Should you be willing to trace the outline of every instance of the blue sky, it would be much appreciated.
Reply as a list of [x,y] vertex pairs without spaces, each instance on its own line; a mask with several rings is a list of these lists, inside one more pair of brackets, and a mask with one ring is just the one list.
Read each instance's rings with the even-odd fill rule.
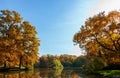
[[[67,54],[80,55],[82,51],[78,46],[74,46],[72,41],[74,34],[78,31],[79,31],[81,24],[82,26],[87,18],[87,17],[91,16],[100,11],[103,11],[105,7],[106,7],[105,11],[108,7],[107,8],[106,3],[109,2],[107,3],[111,2],[111,5],[113,5],[113,0],[107,1],[108,0],[1,0],[0,3],[0,10],[6,9],[13,10],[17,11],[21,16],[25,20],[29,21],[32,25],[36,27],[38,33],[37,36],[40,39],[41,43],[39,50],[40,57],[42,55],[49,54],[58,55],[63,54]],[[100,4],[103,4],[102,8],[98,8],[102,5]],[[115,7],[113,8],[119,7],[119,5]],[[117,1],[115,4],[118,3]],[[116,0],[118,1],[120,0]]]

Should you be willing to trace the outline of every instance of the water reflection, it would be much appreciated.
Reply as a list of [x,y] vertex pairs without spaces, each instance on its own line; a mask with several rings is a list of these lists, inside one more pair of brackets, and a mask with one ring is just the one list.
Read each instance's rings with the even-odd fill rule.
[[7,73],[9,72],[0,73],[0,78],[40,78],[39,72],[40,73],[39,71],[30,71],[24,72],[26,71],[22,72],[11,72]]
[[[35,69],[34,71],[30,71],[24,72],[26,71],[22,72],[14,72],[4,73],[6,72],[2,73],[1,71],[0,76],[0,78],[96,78],[96,77],[97,76],[87,76],[83,74],[81,74],[79,70],[61,70],[63,69],[55,70],[41,69]],[[97,78],[100,78],[102,77],[98,77],[98,75]]]
[[44,69],[40,69],[40,77],[43,78],[62,78],[60,77],[62,73],[62,71],[64,69],[52,70]]

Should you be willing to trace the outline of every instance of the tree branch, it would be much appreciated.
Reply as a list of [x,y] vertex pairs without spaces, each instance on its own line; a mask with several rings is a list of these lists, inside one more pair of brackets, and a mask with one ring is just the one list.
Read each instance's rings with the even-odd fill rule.
[[117,52],[114,50],[109,48],[100,42],[99,42],[97,38],[95,38],[98,44],[105,49],[106,49],[110,51]]

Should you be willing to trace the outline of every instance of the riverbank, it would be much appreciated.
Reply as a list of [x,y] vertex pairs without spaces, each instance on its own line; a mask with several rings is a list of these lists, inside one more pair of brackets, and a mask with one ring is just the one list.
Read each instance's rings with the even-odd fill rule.
[[96,73],[105,77],[116,78],[120,78],[120,70],[100,70],[102,71],[97,71]]
[[64,70],[82,70],[82,67],[64,67]]
[[33,70],[35,68],[33,67],[25,67],[23,66],[20,68],[17,66],[13,67],[5,68],[4,67],[0,67],[0,72],[5,72],[18,71],[24,71]]

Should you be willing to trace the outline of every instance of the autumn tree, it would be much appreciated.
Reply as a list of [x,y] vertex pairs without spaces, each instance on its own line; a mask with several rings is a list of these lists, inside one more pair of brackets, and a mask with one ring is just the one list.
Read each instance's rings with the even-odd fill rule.
[[31,25],[28,21],[23,21],[23,20],[20,16],[16,11],[2,10],[0,12],[0,58],[1,56],[0,61],[1,65],[5,64],[4,65],[4,67],[5,69],[7,65],[8,69],[9,67],[14,66],[19,64],[19,65],[21,69],[21,65],[32,66],[35,62],[36,58],[37,60],[38,54],[38,47],[40,43],[39,42],[38,38],[36,36],[37,33],[35,27]]
[[80,48],[82,48],[86,50],[87,54],[87,55],[89,58],[93,58],[93,59],[98,56],[104,58],[108,64],[120,64],[120,57],[119,59],[120,55],[120,12],[118,11],[113,11],[106,14],[104,13],[106,12],[102,12],[97,15],[96,15],[93,17],[91,17],[85,21],[85,23],[82,27],[81,25],[80,31],[75,34],[73,40],[73,41],[75,44],[79,44]]
[[48,54],[46,55],[41,56],[39,62],[40,60],[40,67],[43,68],[49,68],[58,69],[63,68],[63,66],[60,61],[59,56],[55,56]]
[[22,64],[26,65],[28,67],[34,65],[36,60],[38,59],[38,51],[39,41],[37,37],[36,39],[36,34],[37,34],[36,30],[34,26],[30,25],[30,23],[26,21],[24,21],[22,25],[21,23],[21,29],[23,30],[24,29],[23,33],[22,31],[23,35],[23,39],[21,40],[22,46],[21,48],[23,52],[20,56],[20,59],[22,57],[21,61],[22,60],[25,60],[21,62],[23,63]]
[[52,68],[53,64],[53,61],[55,57],[53,55],[47,54],[48,55],[44,55],[40,57],[40,67],[45,68]]
[[87,64],[88,60],[86,57],[87,56],[79,56],[74,60],[73,65],[73,67],[83,67]]
[[48,59],[46,55],[42,55],[44,56],[41,56],[39,60],[40,64],[40,67],[43,68],[47,68],[48,66]]
[[74,55],[62,54],[62,56],[61,54],[59,58],[61,62],[64,67],[72,67],[73,63],[77,57]]

